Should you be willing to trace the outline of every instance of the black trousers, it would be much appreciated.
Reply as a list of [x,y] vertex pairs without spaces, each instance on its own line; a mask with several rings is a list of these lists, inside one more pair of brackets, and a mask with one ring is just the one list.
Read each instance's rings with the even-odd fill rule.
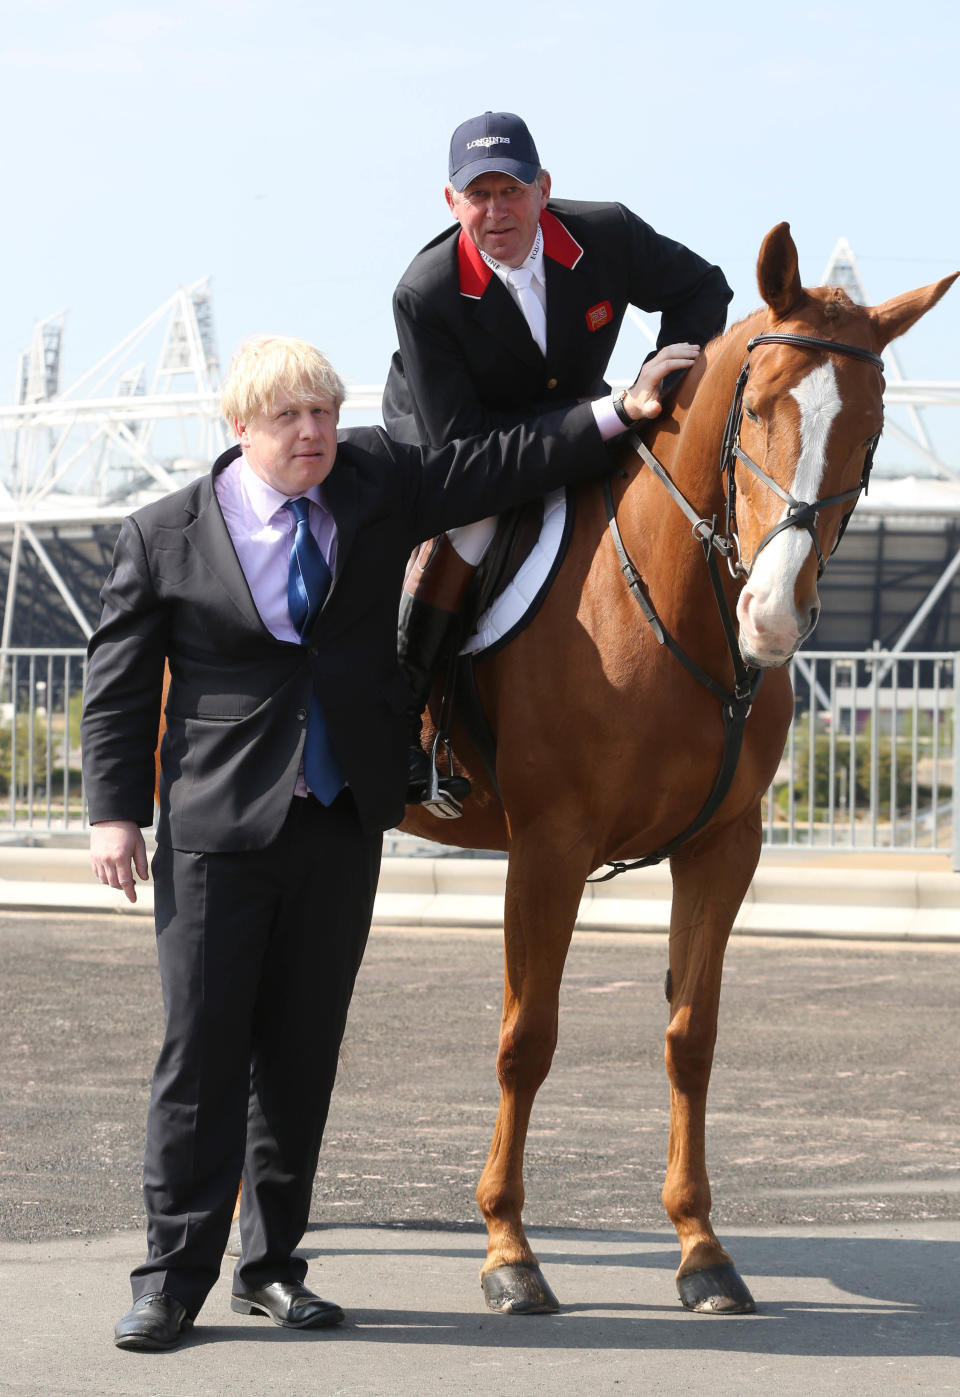
[[312,798],[295,798],[279,838],[265,849],[226,854],[190,853],[159,847],[154,858],[155,916],[166,1029],[154,1076],[148,1112],[143,1187],[147,1218],[147,1260],[131,1273],[134,1300],[155,1290],[171,1293],[195,1316],[219,1274],[241,1174],[243,1255],[234,1274],[234,1293],[256,1290],[277,1280],[303,1281],[307,1262],[291,1255],[307,1227],[312,1187],[351,995],[367,939],[380,865],[382,833],[361,827],[350,791],[344,791],[328,809]]

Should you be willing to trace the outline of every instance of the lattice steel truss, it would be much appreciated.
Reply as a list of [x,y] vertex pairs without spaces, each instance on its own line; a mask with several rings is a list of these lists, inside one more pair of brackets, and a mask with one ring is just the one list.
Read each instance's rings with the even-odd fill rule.
[[60,387],[64,312],[37,323],[30,348],[19,356],[15,405],[0,409],[0,549],[7,564],[2,630],[3,647],[12,644],[24,579],[28,576],[34,637],[49,630],[38,616],[57,596],[85,638],[90,636],[98,614],[97,595],[119,520],[146,494],[171,491],[225,446],[216,393],[219,371],[208,280],[180,288],[119,344],[65,390]]

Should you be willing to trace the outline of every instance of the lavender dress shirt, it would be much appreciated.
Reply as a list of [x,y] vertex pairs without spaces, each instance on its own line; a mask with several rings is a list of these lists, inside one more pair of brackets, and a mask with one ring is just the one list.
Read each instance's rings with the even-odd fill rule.
[[[300,644],[300,637],[289,615],[287,596],[289,561],[295,527],[293,516],[283,507],[289,497],[273,488],[251,468],[245,454],[228,464],[214,479],[214,488],[229,532],[255,604],[265,626],[279,640]],[[322,485],[316,485],[305,493],[310,502],[310,528],[332,572],[336,561],[337,532],[334,518],[325,505]],[[301,764],[295,794],[304,796],[308,793]]]

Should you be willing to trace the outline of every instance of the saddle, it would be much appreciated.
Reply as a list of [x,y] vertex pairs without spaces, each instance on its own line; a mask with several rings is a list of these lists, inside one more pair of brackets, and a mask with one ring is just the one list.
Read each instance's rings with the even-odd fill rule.
[[[445,751],[450,774],[454,770],[449,732],[454,710],[468,729],[496,790],[496,740],[481,703],[475,679],[475,662],[496,652],[522,631],[536,615],[564,559],[573,530],[575,493],[571,489],[520,505],[498,517],[497,532],[470,585],[455,640],[448,654],[439,711],[433,715],[437,731],[433,745],[434,771],[438,754]],[[508,594],[519,577],[524,583],[522,604]],[[497,626],[498,601],[508,618],[502,627]],[[532,557],[540,544],[541,558]]]
[[544,516],[544,500],[539,498],[515,507],[499,516],[495,535],[471,582],[463,611],[463,635],[472,634],[480,617],[504,591],[529,556],[540,535]]

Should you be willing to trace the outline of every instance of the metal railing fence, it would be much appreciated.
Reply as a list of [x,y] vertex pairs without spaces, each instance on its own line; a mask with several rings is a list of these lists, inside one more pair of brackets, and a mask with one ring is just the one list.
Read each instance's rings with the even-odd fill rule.
[[[954,792],[960,788],[960,653],[809,652],[796,655],[790,665],[795,695],[795,714],[779,767],[763,804],[764,844],[779,849],[947,853],[960,872],[960,821],[954,820]],[[0,837],[85,830],[87,817],[80,767],[80,718],[86,662],[83,649],[0,649]]]
[[951,854],[955,871],[960,871],[960,821],[954,820],[954,792],[960,788],[960,744],[955,740],[960,722],[960,655],[955,653],[866,651],[862,652],[801,652],[790,662],[796,709],[778,771],[764,801],[764,838],[767,846],[912,853],[934,852]]
[[86,810],[80,766],[80,721],[86,664],[84,649],[27,650],[3,647],[0,651],[0,833],[35,831],[82,831],[86,826]]

